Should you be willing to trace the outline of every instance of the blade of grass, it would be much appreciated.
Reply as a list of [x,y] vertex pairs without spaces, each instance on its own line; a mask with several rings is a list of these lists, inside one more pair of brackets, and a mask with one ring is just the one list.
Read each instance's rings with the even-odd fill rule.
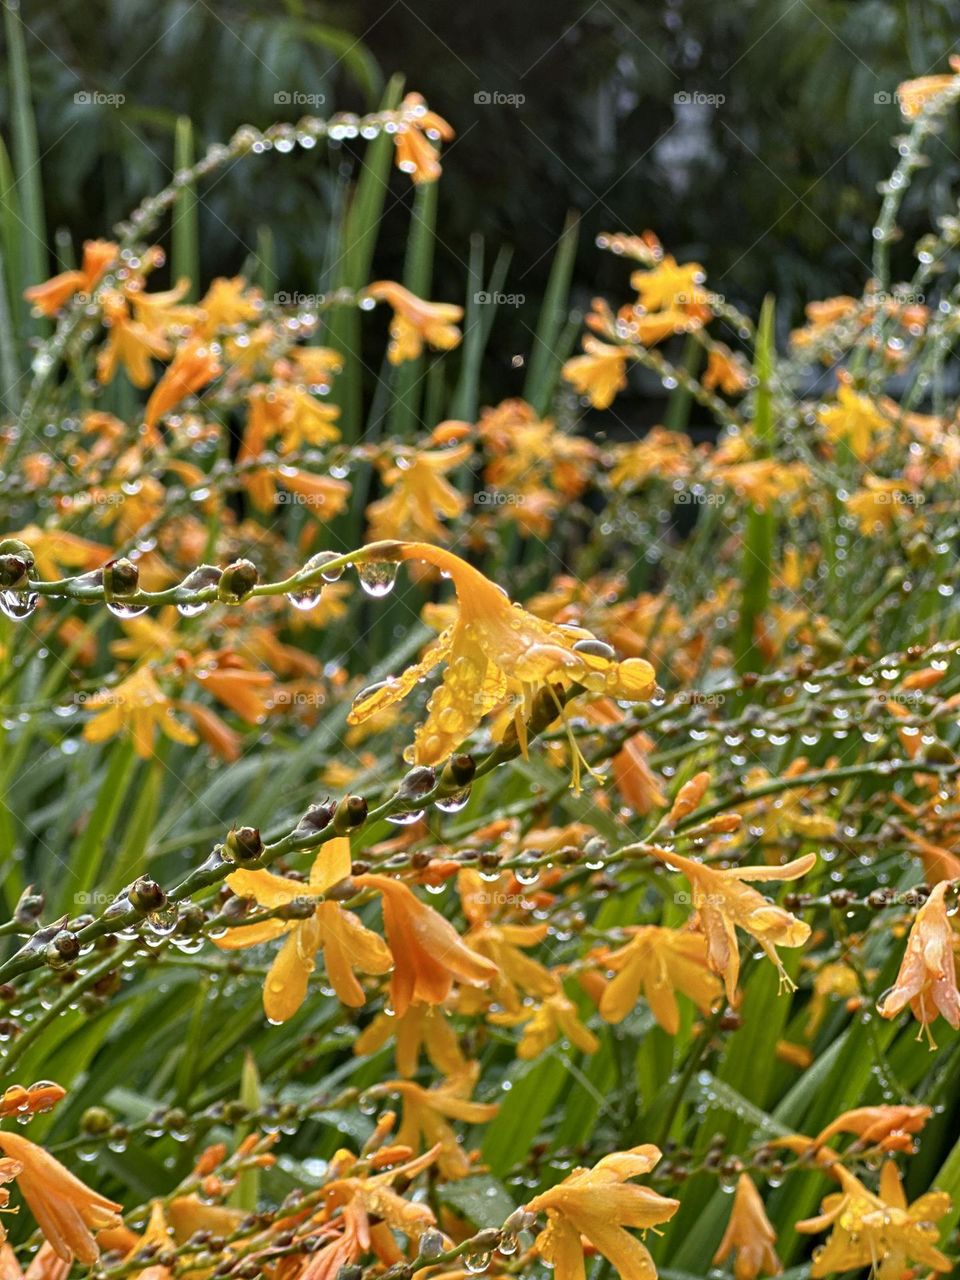
[[[431,290],[435,244],[435,231],[439,183],[421,184],[416,191],[412,212],[412,221],[407,241],[403,279],[403,285],[418,297],[428,298]],[[417,424],[422,397],[425,358],[422,354],[417,360],[406,361],[396,369],[392,382],[393,402],[389,417],[389,430],[401,438],[409,437]]]
[[578,241],[579,219],[575,213],[569,213],[552,264],[541,308],[523,393],[525,399],[542,415],[547,412],[557,381],[561,364],[557,351],[559,339],[568,320],[568,299]]
[[[190,287],[186,295],[186,301],[195,301],[199,294],[199,217],[196,182],[191,180],[180,187],[173,207],[171,232],[172,238],[171,259],[172,275],[175,282],[183,278],[189,279]],[[187,116],[180,116],[177,120],[174,137],[174,169],[176,174],[189,170],[196,160],[192,122]]]

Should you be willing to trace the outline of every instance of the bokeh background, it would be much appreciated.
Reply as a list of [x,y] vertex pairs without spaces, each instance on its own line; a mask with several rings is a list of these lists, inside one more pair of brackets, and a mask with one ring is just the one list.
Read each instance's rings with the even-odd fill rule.
[[[462,299],[471,236],[482,236],[490,259],[504,245],[513,250],[505,291],[524,301],[499,309],[485,376],[489,399],[518,391],[518,355],[528,351],[553,254],[568,209],[582,215],[572,297],[582,307],[598,291],[624,296],[624,266],[593,248],[598,231],[655,229],[673,253],[705,263],[712,288],[753,312],[766,291],[776,294],[781,329],[799,321],[804,300],[863,288],[880,183],[896,161],[891,142],[901,125],[894,90],[902,79],[944,69],[960,28],[960,2],[905,0],[667,0],[484,0],[483,5],[452,5],[443,0],[231,0],[28,0],[23,4],[51,243],[65,255],[85,237],[102,234],[145,194],[164,185],[173,167],[176,120],[188,116],[200,145],[225,137],[241,123],[376,107],[388,77],[398,72],[455,126],[459,137],[447,150],[440,193],[434,298]],[[331,232],[362,155],[345,149],[318,164],[318,152],[243,162],[201,192],[201,259],[210,274],[232,273],[266,254],[280,288],[313,292],[323,287],[331,259]],[[903,225],[924,229],[929,211],[954,207],[960,142],[948,132],[938,141],[935,167],[911,189]],[[386,208],[374,274],[398,277],[409,225],[410,183],[397,173]]]

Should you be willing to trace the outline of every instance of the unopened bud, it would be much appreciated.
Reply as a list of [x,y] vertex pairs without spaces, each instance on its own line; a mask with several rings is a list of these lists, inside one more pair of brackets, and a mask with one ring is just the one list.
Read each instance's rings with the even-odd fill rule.
[[19,587],[25,585],[30,576],[35,573],[35,560],[32,552],[26,544],[15,539],[5,539],[0,544],[0,587],[5,588]]
[[45,903],[44,894],[34,891],[30,885],[21,895],[14,912],[14,918],[17,923],[24,924],[31,924],[39,917],[44,908]]
[[364,797],[357,795],[349,795],[342,798],[337,805],[334,813],[333,822],[334,830],[340,835],[345,834],[352,829],[361,825],[365,822],[368,810],[368,803]]
[[105,595],[108,600],[116,596],[126,596],[134,594],[139,588],[139,568],[134,562],[126,558],[121,558],[103,567],[103,583]]
[[246,865],[259,860],[263,851],[263,845],[259,830],[251,827],[241,827],[230,830],[224,842],[223,853],[227,859],[239,865]]
[[472,783],[476,770],[476,761],[471,755],[464,753],[459,753],[450,757],[444,767],[440,777],[441,786],[462,788]]
[[237,604],[246,599],[257,584],[259,576],[256,566],[250,560],[240,559],[228,565],[223,571],[218,586],[218,598],[224,603]]
[[157,882],[143,875],[130,888],[127,895],[129,901],[137,910],[144,914],[160,910],[166,902],[166,894]]
[[91,1106],[84,1111],[81,1117],[80,1126],[85,1133],[93,1135],[100,1135],[109,1131],[113,1123],[113,1119],[109,1111],[100,1106]]
[[69,967],[80,955],[81,945],[77,935],[67,930],[62,930],[44,947],[44,959],[49,967],[55,969],[61,969]]

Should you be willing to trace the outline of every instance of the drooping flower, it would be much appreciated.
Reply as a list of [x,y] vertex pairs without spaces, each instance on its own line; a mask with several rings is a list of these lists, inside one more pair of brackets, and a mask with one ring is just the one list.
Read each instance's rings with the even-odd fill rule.
[[387,946],[379,936],[364,926],[356,915],[335,902],[322,900],[329,889],[350,875],[351,863],[349,840],[338,836],[320,847],[307,883],[260,869],[240,869],[227,877],[227,885],[239,896],[252,898],[263,908],[274,909],[317,898],[316,909],[303,920],[274,919],[232,929],[215,942],[222,949],[235,950],[285,937],[265,980],[263,994],[265,1016],[273,1022],[282,1023],[294,1016],[306,999],[309,979],[316,966],[316,955],[322,951],[328,978],[342,1003],[358,1008],[367,998],[354,970],[379,975],[389,971],[394,961]]
[[84,243],[81,269],[62,272],[43,283],[30,287],[24,291],[24,298],[32,303],[36,311],[45,316],[53,316],[77,293],[91,294],[107,268],[118,255],[117,243],[101,240],[89,240]]
[[421,543],[374,544],[366,549],[368,560],[424,560],[451,575],[457,595],[457,618],[430,647],[422,660],[398,677],[390,680],[354,703],[349,719],[355,725],[407,696],[426,675],[446,659],[445,679],[429,699],[427,720],[417,731],[412,757],[418,764],[433,764],[449,756],[470,732],[513,691],[520,694],[514,720],[522,748],[525,744],[524,710],[529,716],[535,693],[552,682],[579,682],[592,692],[627,701],[642,701],[650,697],[656,685],[652,666],[639,657],[618,661],[609,647],[598,643],[589,631],[549,623],[512,604],[500,588],[463,560],[445,549]]
[[926,1030],[931,1049],[936,1048],[929,1027],[939,1013],[954,1030],[960,1028],[960,994],[958,990],[954,953],[955,934],[946,908],[945,895],[949,882],[942,881],[936,885],[925,903],[918,911],[910,932],[905,953],[894,985],[881,1004],[879,1013],[886,1018],[893,1018],[908,1005],[921,1025],[918,1037]]
[[626,372],[628,351],[623,347],[603,342],[588,334],[583,340],[583,354],[567,360],[562,369],[563,378],[573,385],[579,394],[588,397],[592,406],[597,409],[606,409],[612,404],[617,394],[627,386]]
[[524,1005],[519,1010],[488,1014],[489,1020],[499,1025],[523,1025],[523,1032],[517,1048],[517,1058],[527,1061],[540,1057],[548,1048],[559,1040],[564,1039],[585,1054],[595,1053],[600,1046],[599,1040],[581,1020],[575,1004],[558,985],[558,990],[545,997],[539,1005],[533,1008]]
[[415,1001],[433,1005],[441,1004],[450,993],[454,979],[470,985],[483,986],[497,976],[496,966],[489,960],[467,947],[452,924],[431,907],[421,901],[405,883],[376,873],[355,876],[356,887],[374,890],[381,895],[385,931],[394,962],[390,985],[391,1002],[397,1015],[402,1016]]
[[545,1213],[549,1224],[536,1238],[535,1249],[554,1270],[556,1280],[585,1280],[583,1236],[609,1261],[614,1271],[626,1280],[655,1280],[656,1270],[647,1248],[625,1229],[647,1230],[673,1218],[680,1203],[627,1180],[650,1172],[661,1158],[659,1148],[648,1144],[604,1157],[591,1169],[580,1169],[524,1206],[529,1213]]
[[457,326],[463,315],[463,308],[454,304],[430,302],[420,298],[398,283],[390,281],[377,281],[368,286],[365,292],[368,297],[388,303],[394,312],[390,328],[389,361],[396,366],[421,356],[425,344],[436,350],[451,350],[461,342],[461,332]]
[[659,1025],[670,1035],[676,1035],[679,1029],[679,1009],[676,998],[678,991],[692,1000],[702,1014],[710,1013],[721,993],[721,984],[708,965],[707,942],[702,934],[650,925],[631,930],[632,937],[622,948],[598,956],[602,967],[614,970],[616,976],[605,986],[598,1009],[605,1021],[616,1024],[624,1020],[634,1008],[642,993]]
[[126,296],[117,290],[105,290],[101,301],[103,320],[106,330],[106,339],[97,356],[97,377],[100,383],[109,384],[116,375],[118,368],[122,367],[131,383],[138,388],[146,388],[154,380],[152,360],[169,358],[171,351],[170,343],[162,332],[152,329],[131,314]]
[[149,666],[140,666],[114,687],[100,691],[87,699],[84,707],[98,713],[84,726],[83,735],[87,742],[103,742],[123,731],[131,733],[136,754],[143,759],[151,758],[157,728],[172,741],[186,745],[195,745],[197,736],[175,717],[173,702],[161,689]]
[[722,1264],[732,1251],[736,1251],[734,1270],[735,1280],[755,1280],[760,1275],[779,1275],[783,1268],[775,1250],[777,1234],[766,1214],[763,1202],[750,1176],[744,1172],[739,1177],[730,1218],[722,1240],[713,1258],[714,1266]]
[[937,1247],[939,1233],[935,1223],[951,1209],[951,1198],[946,1192],[930,1191],[908,1206],[895,1164],[889,1160],[882,1168],[878,1195],[871,1192],[840,1163],[831,1167],[843,1190],[825,1197],[820,1216],[795,1223],[796,1231],[814,1233],[833,1228],[826,1244],[815,1254],[810,1273],[815,1280],[833,1273],[870,1267],[876,1280],[901,1280],[913,1262],[937,1272],[950,1272],[953,1264]]
[[698,928],[706,935],[708,964],[723,979],[728,1000],[735,1003],[740,964],[736,927],[740,927],[757,941],[778,970],[782,987],[792,991],[795,985],[787,974],[776,950],[776,946],[799,947],[810,937],[810,927],[786,910],[770,902],[744,881],[766,882],[795,880],[809,872],[818,860],[813,852],[781,866],[742,866],[719,870],[663,849],[655,853],[668,865],[678,870],[688,879]]
[[204,387],[221,373],[221,365],[215,352],[201,340],[195,338],[187,341],[177,351],[172,362],[149,397],[145,412],[145,421],[148,428],[153,428],[159,419],[176,407],[183,399]]
[[422,96],[418,93],[410,93],[405,96],[397,116],[397,128],[394,134],[397,168],[410,176],[414,184],[435,182],[442,175],[438,149],[433,142],[452,140],[455,134],[451,125],[435,112],[429,110]]
[[122,1206],[93,1191],[42,1148],[16,1133],[0,1131],[0,1150],[20,1167],[16,1175],[17,1184],[44,1236],[60,1259],[68,1260],[74,1257],[87,1266],[92,1265],[100,1255],[93,1232],[118,1226],[122,1221],[119,1215]]
[[932,1114],[931,1108],[926,1106],[899,1104],[861,1107],[844,1112],[823,1129],[813,1141],[817,1146],[821,1146],[841,1132],[855,1135],[859,1147],[864,1148],[878,1145],[887,1151],[905,1151],[911,1148],[913,1135],[921,1131]]
[[732,351],[722,343],[717,343],[710,347],[707,366],[702,378],[702,385],[709,390],[720,389],[724,394],[732,396],[740,394],[748,388],[750,381],[749,370],[742,356]]
[[819,419],[826,431],[828,438],[834,441],[845,440],[856,457],[862,461],[868,458],[875,449],[877,442],[890,433],[890,422],[869,397],[854,390],[849,379],[843,379],[838,386],[836,403],[820,410]]

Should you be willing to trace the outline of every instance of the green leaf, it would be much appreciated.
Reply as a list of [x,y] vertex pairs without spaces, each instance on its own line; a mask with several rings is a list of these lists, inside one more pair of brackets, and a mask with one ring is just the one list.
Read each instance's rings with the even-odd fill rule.
[[556,250],[543,300],[524,387],[524,397],[540,415],[545,414],[549,408],[557,382],[563,358],[560,346],[562,335],[568,324],[568,300],[578,241],[579,215],[569,213]]
[[437,1192],[440,1200],[449,1206],[479,1229],[500,1226],[513,1211],[515,1206],[512,1199],[499,1180],[487,1174],[467,1177],[457,1182],[438,1185]]
[[[196,181],[190,181],[179,188],[173,207],[171,233],[172,238],[171,265],[174,283],[186,277],[190,282],[190,288],[185,296],[188,301],[195,301],[199,295],[200,268],[199,257],[199,220]],[[174,174],[189,170],[195,162],[195,152],[192,123],[188,117],[182,116],[177,119],[174,142]]]

